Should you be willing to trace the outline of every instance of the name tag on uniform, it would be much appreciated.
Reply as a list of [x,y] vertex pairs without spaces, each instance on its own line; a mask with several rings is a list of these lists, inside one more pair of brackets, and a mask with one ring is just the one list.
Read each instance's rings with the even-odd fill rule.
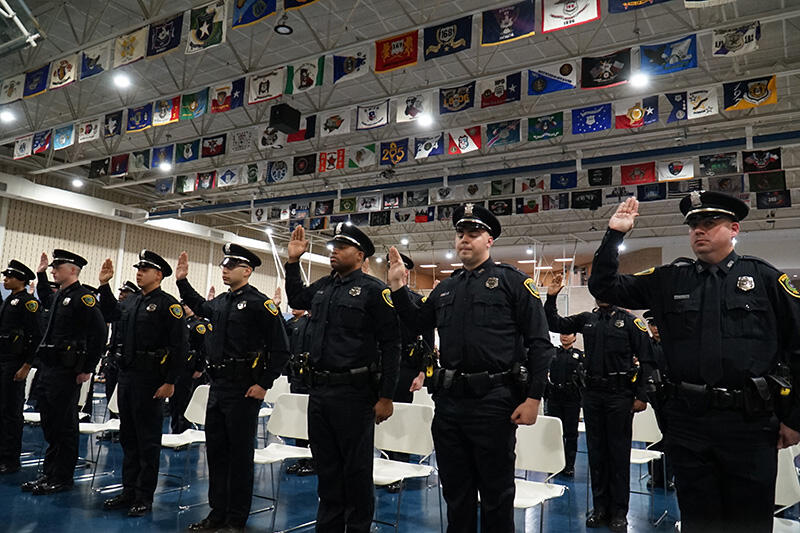
[[237,305],[237,309],[239,309],[240,310],[245,308],[247,303],[246,301],[240,301]]
[[688,294],[676,294],[678,295],[673,295],[673,299],[676,300],[686,300],[690,298],[690,295]]
[[151,312],[155,311],[157,308],[157,304],[153,303],[151,303],[146,307],[146,311]]

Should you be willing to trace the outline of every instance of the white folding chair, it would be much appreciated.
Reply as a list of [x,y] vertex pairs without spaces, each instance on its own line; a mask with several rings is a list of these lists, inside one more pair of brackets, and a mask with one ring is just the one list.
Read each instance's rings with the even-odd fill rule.
[[[32,425],[37,425],[41,423],[41,416],[39,412],[33,411],[27,411],[23,413],[24,423]],[[32,388],[33,379],[37,371],[37,368],[31,368],[26,379],[25,388],[25,403],[27,406]]]
[[429,406],[435,409],[435,403],[433,400],[432,395],[428,392],[426,387],[422,387],[420,390],[414,391],[413,395],[412,404]]
[[[639,465],[641,473],[641,466],[652,462],[663,457],[663,452],[650,449],[652,445],[661,441],[663,437],[658,424],[652,404],[648,403],[645,410],[635,414],[633,418],[632,441],[646,443],[646,448],[632,448],[630,463]],[[646,495],[650,497],[650,520],[656,527],[665,519],[668,513],[666,508],[657,519],[654,515],[654,493],[650,491],[641,491],[631,490],[631,493]],[[664,489],[666,493],[666,463],[662,460],[662,467],[664,471]],[[644,476],[640,475],[640,481]]]
[[[392,417],[376,426],[374,443],[376,448],[381,451],[382,457],[375,457],[373,467],[373,479],[375,485],[384,486],[394,483],[401,483],[397,498],[397,511],[394,522],[390,522],[374,519],[376,523],[393,526],[397,532],[399,525],[401,500],[404,488],[404,480],[414,478],[427,478],[434,470],[432,466],[421,463],[433,453],[433,442],[431,428],[434,411],[430,405],[395,403]],[[402,462],[388,459],[387,451],[422,456],[419,463]],[[440,518],[441,516],[441,494],[440,496]]]
[[[540,533],[543,529],[544,515],[544,503],[548,500],[560,497],[569,490],[567,486],[551,483],[552,478],[564,469],[566,463],[565,456],[562,425],[561,420],[555,417],[539,415],[535,424],[527,426],[519,426],[516,433],[516,454],[515,469],[526,470],[526,479],[529,471],[546,473],[545,481],[532,481],[525,479],[515,479],[515,489],[514,508],[519,509],[526,509],[541,505]],[[571,517],[569,530],[571,530]]]
[[[97,423],[85,422],[79,424],[79,431],[81,435],[87,435],[88,439],[87,446],[92,453],[92,459],[86,460],[93,464],[90,487],[94,491],[100,493],[120,487],[121,485],[115,485],[103,487],[95,489],[94,484],[97,475],[109,475],[114,473],[114,469],[98,474],[97,470],[102,453],[102,442],[97,442],[98,449],[96,459],[94,452],[92,436],[104,433],[108,431],[119,431],[120,423],[119,418],[110,418],[102,423]],[[111,413],[118,414],[117,388],[115,388],[109,401],[108,405],[108,409]]]
[[[308,406],[308,394],[282,393],[275,400],[274,409],[267,423],[267,432],[281,439],[290,438],[308,440],[307,414]],[[273,496],[253,495],[259,498],[274,502],[272,506],[253,511],[249,514],[255,514],[267,511],[273,511],[270,531],[274,530],[280,491],[281,471],[284,461],[291,459],[307,459],[312,457],[310,448],[287,445],[280,442],[269,443],[265,448],[255,449],[254,464],[269,465],[272,483]],[[313,521],[293,527],[283,531],[290,531],[312,525],[316,522]],[[277,463],[279,467],[278,479],[276,484],[273,467]]]
[[290,384],[287,376],[282,375],[275,379],[271,388],[266,391],[264,401],[267,405],[262,406],[259,411],[258,415],[262,428],[263,439],[266,445],[267,439],[266,420],[273,413],[273,406],[280,394],[290,393]]

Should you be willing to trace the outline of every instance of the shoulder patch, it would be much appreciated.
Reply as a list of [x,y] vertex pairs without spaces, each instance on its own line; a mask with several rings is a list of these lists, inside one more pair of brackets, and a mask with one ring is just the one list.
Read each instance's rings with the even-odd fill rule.
[[391,297],[391,289],[387,288],[382,290],[381,295],[384,301],[389,307],[394,308],[394,306]]
[[279,313],[279,309],[272,299],[268,299],[264,302],[264,306],[273,316],[277,316]]
[[654,266],[650,268],[633,274],[635,276],[639,276],[648,275],[652,274],[655,270]]
[[535,283],[534,279],[530,278],[525,279],[523,283],[525,287],[535,298],[540,299],[540,295]]
[[642,319],[638,317],[634,319],[634,323],[641,331],[646,332],[647,332],[647,326],[645,323]]
[[792,283],[787,274],[784,273],[779,277],[778,282],[784,289],[788,293],[792,296],[796,298],[800,298],[800,292]]
[[29,311],[33,313],[37,312],[39,307],[39,305],[38,301],[34,300],[30,300],[25,304],[25,308]]
[[169,311],[171,315],[177,319],[179,319],[183,317],[183,309],[181,305],[179,304],[173,304],[169,306]]
[[199,334],[204,335],[206,332],[206,326],[202,324],[197,324],[195,327],[196,332]]
[[88,307],[94,307],[96,303],[96,298],[91,294],[86,294],[80,297],[81,301]]

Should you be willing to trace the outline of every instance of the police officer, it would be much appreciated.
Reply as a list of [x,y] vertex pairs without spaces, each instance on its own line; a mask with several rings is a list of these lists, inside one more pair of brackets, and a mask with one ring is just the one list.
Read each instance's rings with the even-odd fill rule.
[[308,246],[302,225],[295,228],[288,246],[288,261],[286,265],[286,293],[290,307],[311,310],[312,342],[310,352],[310,395],[308,411],[308,424],[310,443],[318,475],[318,493],[317,530],[323,532],[369,532],[374,509],[373,462],[374,426],[392,416],[392,399],[396,383],[400,343],[397,318],[388,289],[383,282],[361,271],[363,261],[374,254],[374,246],[369,238],[355,226],[341,223],[336,226],[334,237],[328,244],[332,247],[330,261],[333,272],[306,287],[302,283],[299,260]]
[[582,381],[582,375],[584,368],[585,356],[582,351],[574,347],[576,339],[575,333],[560,334],[561,345],[556,350],[555,356],[551,360],[545,397],[545,415],[559,418],[562,422],[565,456],[565,466],[561,474],[567,477],[574,477],[574,467],[577,450],[579,416],[581,407]]
[[32,271],[20,261],[11,260],[6,269],[1,273],[5,276],[2,284],[10,293],[0,307],[0,474],[9,474],[19,470],[23,425],[23,415],[25,382],[31,367],[34,352],[41,340],[41,333],[39,321],[39,301],[25,290],[35,276]]
[[288,360],[288,344],[279,309],[273,302],[249,283],[250,275],[262,263],[256,254],[239,245],[228,243],[223,246],[224,257],[221,263],[223,282],[230,287],[228,291],[208,301],[194,290],[188,280],[188,256],[185,251],[180,254],[176,272],[177,283],[182,300],[199,316],[210,319],[213,328],[206,330],[207,371],[212,382],[206,413],[206,442],[209,467],[209,503],[212,510],[205,519],[189,526],[192,531],[213,531],[225,527],[232,531],[243,531],[251,508],[253,486],[254,448],[258,416],[265,394]]
[[[583,405],[594,508],[586,520],[587,528],[596,528],[607,524],[611,531],[626,532],[630,484],[630,456],[633,413],[644,410],[648,399],[646,387],[653,366],[646,326],[643,321],[624,310],[600,301],[592,312],[585,312],[566,317],[559,316],[556,305],[557,296],[563,287],[561,274],[556,274],[550,284],[545,309],[550,330],[559,333],[582,333],[586,352],[586,389],[583,396]],[[641,366],[636,370],[634,357]]]
[[[434,327],[439,329],[441,365],[425,383],[433,393],[436,406],[432,429],[445,500],[447,504],[448,532],[477,532],[477,508],[479,491],[481,506],[481,531],[513,532],[515,433],[518,424],[530,425],[536,421],[540,400],[546,386],[546,372],[553,352],[538,291],[533,280],[509,265],[495,264],[489,251],[502,230],[500,223],[491,212],[479,205],[468,203],[455,209],[452,222],[455,229],[455,248],[464,267],[440,283],[420,305],[415,306],[402,282],[405,268],[395,247],[390,248],[390,267],[388,276],[393,291],[392,296],[402,320],[416,333]],[[527,380],[522,366],[527,367]]]
[[[311,337],[310,316],[306,310],[291,309],[292,316],[285,323],[286,332],[289,340],[291,358],[287,367],[291,393],[308,394],[309,390],[303,371],[305,364],[304,358],[308,356],[311,345]],[[313,459],[303,459],[297,461],[287,468],[287,473],[302,476],[314,475],[315,471],[313,464]],[[308,441],[303,439],[296,439],[295,445],[301,447],[308,447]]]
[[[663,388],[667,380],[666,362],[659,332],[652,310],[647,310],[642,315],[647,323],[651,336],[651,349],[654,361],[658,374],[658,378],[654,380],[654,394],[649,395],[659,427],[664,434],[666,426],[663,411],[664,407],[663,402],[664,393]],[[674,486],[672,466],[667,455],[665,439],[648,447],[653,450],[662,452],[663,458],[648,463],[650,478],[647,483],[647,487],[651,489],[666,486],[667,490],[674,491]],[[664,477],[666,471],[666,484]]]
[[[82,257],[66,250],[55,249],[50,265],[54,281],[60,284],[56,294],[47,295],[49,311],[48,322],[36,354],[39,361],[38,404],[44,436],[48,443],[44,458],[43,473],[38,479],[22,483],[22,491],[30,491],[37,495],[54,493],[71,489],[78,456],[78,400],[81,384],[89,380],[100,358],[106,339],[106,327],[95,296],[78,281],[81,270],[88,262]],[[47,257],[44,253],[38,271],[43,272],[48,266]]]
[[183,307],[186,319],[186,327],[188,334],[189,349],[186,362],[179,370],[175,383],[175,392],[169,401],[171,433],[178,434],[192,427],[186,419],[184,414],[195,388],[203,382],[206,361],[205,340],[206,333],[212,328],[209,321],[196,315],[189,306],[183,303]]
[[695,191],[681,200],[680,209],[689,228],[689,241],[696,259],[680,258],[672,263],[632,275],[618,274],[618,247],[638,216],[638,202],[634,199],[625,200],[610,219],[608,229],[594,259],[589,289],[597,297],[633,309],[651,309],[658,325],[667,364],[668,394],[665,410],[668,452],[674,468],[683,532],[771,532],[778,449],[800,442],[800,400],[796,390],[800,369],[800,294],[787,276],[759,258],[737,255],[732,242],[750,208],[738,198],[721,193]]
[[99,275],[100,304],[108,321],[116,322],[118,345],[113,347],[119,370],[118,400],[120,419],[119,439],[123,450],[122,493],[103,502],[106,510],[128,508],[128,516],[142,516],[151,511],[153,496],[157,485],[160,457],[163,416],[162,408],[164,399],[173,396],[176,376],[186,357],[187,347],[183,309],[175,298],[161,289],[162,280],[172,274],[172,268],[159,254],[146,249],[139,252],[139,260],[133,267],[137,269],[136,282],[141,290],[118,304],[108,284],[114,273],[112,261],[106,258]]

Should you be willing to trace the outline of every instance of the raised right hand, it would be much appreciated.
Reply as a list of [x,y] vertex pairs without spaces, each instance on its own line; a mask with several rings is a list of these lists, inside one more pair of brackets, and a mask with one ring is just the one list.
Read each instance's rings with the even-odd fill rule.
[[107,258],[103,263],[101,267],[98,280],[99,278],[100,285],[106,284],[113,278],[114,272],[113,264],[111,259]]
[[37,267],[37,271],[38,273],[45,272],[45,271],[49,264],[49,260],[47,255],[44,251],[41,256],[39,266]]
[[400,289],[403,285],[403,278],[405,274],[405,266],[400,255],[396,247],[391,246],[388,253],[389,261],[389,267],[387,277],[390,286],[393,291]]
[[179,256],[177,264],[175,270],[175,274],[176,280],[181,280],[186,278],[188,274],[189,263],[188,260],[188,255],[186,251],[183,251]]
[[610,229],[616,230],[625,233],[633,229],[635,217],[639,216],[638,209],[639,203],[636,198],[630,197],[620,204],[614,215],[609,220],[608,225]]
[[305,239],[305,232],[302,226],[298,225],[293,231],[287,247],[288,257],[288,262],[291,263],[298,262],[301,256],[304,254],[308,247],[308,240]]
[[560,272],[553,275],[547,291],[548,296],[554,296],[558,294],[562,290],[563,286],[563,276]]

